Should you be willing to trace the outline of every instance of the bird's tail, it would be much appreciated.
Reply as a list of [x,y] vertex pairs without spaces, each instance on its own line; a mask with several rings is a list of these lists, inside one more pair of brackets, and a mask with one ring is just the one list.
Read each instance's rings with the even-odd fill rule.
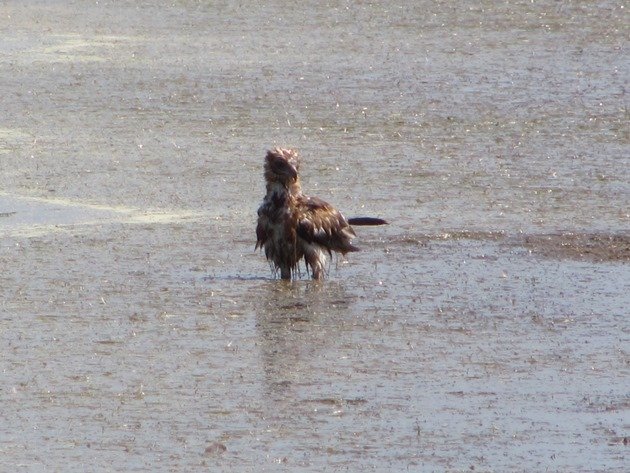
[[384,220],[379,218],[369,217],[356,217],[347,219],[350,225],[361,226],[371,226],[384,225],[389,223]]

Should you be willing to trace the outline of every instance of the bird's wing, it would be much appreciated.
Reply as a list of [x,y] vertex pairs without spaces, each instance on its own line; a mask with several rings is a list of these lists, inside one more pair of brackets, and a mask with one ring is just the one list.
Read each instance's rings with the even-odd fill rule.
[[351,241],[355,234],[352,228],[343,215],[328,203],[316,197],[310,197],[302,196],[297,200],[298,218],[297,235],[308,243],[315,243],[325,248],[328,252],[335,251],[343,253],[360,250],[357,247],[352,245]]
[[258,212],[258,216],[259,214],[256,230],[257,241],[254,249],[262,248],[267,240],[269,236],[267,230],[269,225],[268,218],[264,212],[262,205]]

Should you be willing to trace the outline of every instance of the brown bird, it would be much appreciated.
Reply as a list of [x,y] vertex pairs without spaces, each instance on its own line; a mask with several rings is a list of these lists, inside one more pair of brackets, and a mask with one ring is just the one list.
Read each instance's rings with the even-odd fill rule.
[[297,277],[299,261],[304,258],[307,270],[312,274],[313,279],[319,280],[323,278],[327,257],[332,255],[332,251],[344,254],[360,250],[350,242],[356,235],[350,224],[359,225],[378,225],[387,224],[385,220],[369,217],[361,217],[347,220],[340,212],[326,202],[316,197],[308,197],[302,193],[299,175],[299,157],[297,151],[290,149],[275,148],[267,152],[265,159],[264,174],[266,185],[266,195],[258,210],[257,237],[256,249],[264,247],[266,257],[280,273],[282,280]]

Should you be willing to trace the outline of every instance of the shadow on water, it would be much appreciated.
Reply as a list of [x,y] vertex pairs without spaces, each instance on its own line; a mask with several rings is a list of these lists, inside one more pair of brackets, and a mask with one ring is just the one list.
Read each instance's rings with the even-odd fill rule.
[[201,278],[201,280],[209,282],[214,281],[271,281],[276,280],[271,277],[253,276],[231,275],[225,275],[213,276],[209,275]]

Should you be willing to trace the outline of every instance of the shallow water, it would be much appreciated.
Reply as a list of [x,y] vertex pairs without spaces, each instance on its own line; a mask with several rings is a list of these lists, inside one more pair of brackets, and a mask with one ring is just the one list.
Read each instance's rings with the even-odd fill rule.
[[[0,423],[0,470],[45,471],[286,471],[625,471],[630,434],[628,286],[630,279],[630,176],[625,9],[616,2],[406,3],[392,5],[306,2],[300,11],[282,0],[261,6],[191,1],[164,2],[7,2],[0,6],[0,55],[5,113],[0,120],[0,328],[3,347]],[[253,251],[256,209],[263,195],[262,156],[275,144],[296,146],[302,152],[304,189],[339,206],[347,216],[376,215],[391,221],[388,227],[357,229],[360,252],[332,262],[325,283],[276,281],[262,255]]]

